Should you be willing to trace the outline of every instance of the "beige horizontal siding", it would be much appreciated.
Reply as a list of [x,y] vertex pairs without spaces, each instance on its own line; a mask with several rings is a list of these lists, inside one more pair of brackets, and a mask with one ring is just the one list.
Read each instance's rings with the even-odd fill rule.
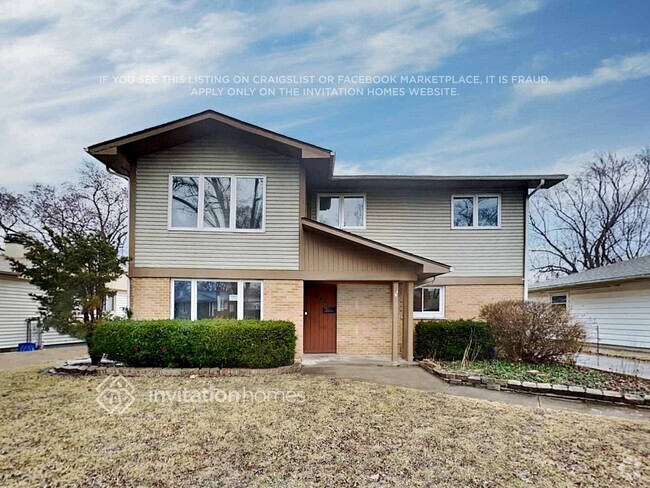
[[[366,229],[350,231],[363,236],[454,267],[453,276],[523,276],[524,234],[524,192],[519,190],[489,191],[484,194],[500,194],[502,202],[501,229],[489,229],[460,230],[451,228],[451,194],[476,194],[475,190],[378,189],[366,192]],[[310,193],[310,215],[316,219],[316,190]],[[350,189],[350,193],[359,193],[358,190]]]
[[[241,144],[233,140],[215,136],[198,140],[147,156],[139,159],[137,170],[135,241],[135,267],[179,267],[198,268],[295,270],[299,268],[299,165],[297,161],[256,147]],[[201,174],[256,175],[266,176],[266,231],[261,233],[168,230],[168,183],[170,174]]]

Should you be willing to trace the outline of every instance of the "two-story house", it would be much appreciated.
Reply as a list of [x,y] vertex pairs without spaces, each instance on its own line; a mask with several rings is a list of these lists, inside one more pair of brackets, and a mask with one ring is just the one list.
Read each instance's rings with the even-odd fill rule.
[[412,360],[414,320],[476,317],[482,303],[511,298],[525,298],[527,198],[532,190],[552,187],[567,176],[333,176],[335,153],[210,110],[91,146],[86,150],[114,172],[130,180],[130,253],[131,306],[135,319],[231,317],[236,318],[286,319],[296,323],[297,357],[311,353],[399,356]]

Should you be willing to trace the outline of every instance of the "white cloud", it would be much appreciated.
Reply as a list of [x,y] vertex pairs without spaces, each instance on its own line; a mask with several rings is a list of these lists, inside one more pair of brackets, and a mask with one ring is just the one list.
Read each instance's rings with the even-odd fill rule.
[[[557,174],[564,174],[573,175],[579,172],[584,168],[585,164],[594,160],[597,155],[608,151],[607,149],[601,148],[590,149],[567,155],[561,157],[553,163],[547,166],[542,167],[541,170],[544,173]],[[629,158],[641,152],[642,148],[637,146],[626,146],[610,152],[621,158]]]
[[600,66],[594,69],[590,74],[565,78],[551,81],[545,84],[521,84],[515,86],[516,92],[525,97],[533,98],[565,95],[572,92],[580,91],[610,83],[642,78],[650,76],[650,52],[644,52],[621,57],[605,59]]
[[[160,113],[186,115],[198,100],[189,98],[187,87],[99,84],[99,75],[110,75],[283,73],[368,74],[383,72],[416,72],[433,69],[463,50],[469,41],[506,35],[509,21],[539,7],[536,1],[492,7],[479,2],[440,0],[380,0],[364,1],[332,0],[317,3],[279,2],[266,6],[224,2],[219,9],[210,13],[197,2],[157,0],[149,2],[109,0],[95,3],[82,0],[7,0],[0,11],[3,29],[0,35],[0,99],[4,121],[0,123],[3,157],[0,164],[3,185],[21,185],[38,177],[47,182],[68,177],[81,160],[83,146],[161,122]],[[288,119],[287,114],[310,102],[327,99],[252,99],[219,100],[219,108],[235,106],[238,113],[273,114],[276,120]],[[202,108],[212,107],[213,99],[206,99]],[[297,120],[310,121],[303,112]]]
[[[513,147],[535,133],[535,128],[531,126],[510,130],[486,133],[478,136],[469,136],[457,129],[468,126],[467,121],[461,120],[456,127],[453,123],[449,130],[428,144],[413,151],[383,159],[377,159],[363,163],[343,160],[336,163],[335,174],[409,174],[432,175],[470,175],[503,173],[499,168],[499,154],[503,152],[503,146]],[[372,168],[369,172],[366,168]]]

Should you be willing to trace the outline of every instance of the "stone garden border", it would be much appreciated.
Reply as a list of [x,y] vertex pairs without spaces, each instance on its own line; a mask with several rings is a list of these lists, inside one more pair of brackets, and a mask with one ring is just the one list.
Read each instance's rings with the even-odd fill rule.
[[429,359],[420,361],[420,366],[428,372],[437,376],[452,385],[458,385],[480,387],[498,391],[513,391],[541,395],[584,400],[622,403],[638,407],[650,407],[650,396],[642,397],[638,395],[624,393],[616,391],[587,388],[580,386],[573,386],[513,380],[497,379],[445,370],[441,365]]
[[290,365],[275,368],[261,369],[237,368],[142,368],[118,366],[74,365],[62,365],[47,371],[52,374],[80,376],[84,375],[97,376],[114,376],[121,375],[125,377],[222,377],[245,376],[270,376],[299,373],[303,365],[297,361]]

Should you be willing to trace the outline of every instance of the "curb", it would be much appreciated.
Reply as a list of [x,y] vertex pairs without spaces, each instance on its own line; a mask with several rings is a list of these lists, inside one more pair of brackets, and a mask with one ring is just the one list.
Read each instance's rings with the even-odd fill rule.
[[470,374],[454,372],[443,369],[441,365],[431,360],[425,359],[419,363],[422,368],[452,385],[479,387],[499,391],[510,391],[562,398],[623,404],[636,407],[650,407],[650,396],[643,397],[639,395],[626,393],[618,391],[604,390],[579,386],[572,386],[513,380],[496,379]]

